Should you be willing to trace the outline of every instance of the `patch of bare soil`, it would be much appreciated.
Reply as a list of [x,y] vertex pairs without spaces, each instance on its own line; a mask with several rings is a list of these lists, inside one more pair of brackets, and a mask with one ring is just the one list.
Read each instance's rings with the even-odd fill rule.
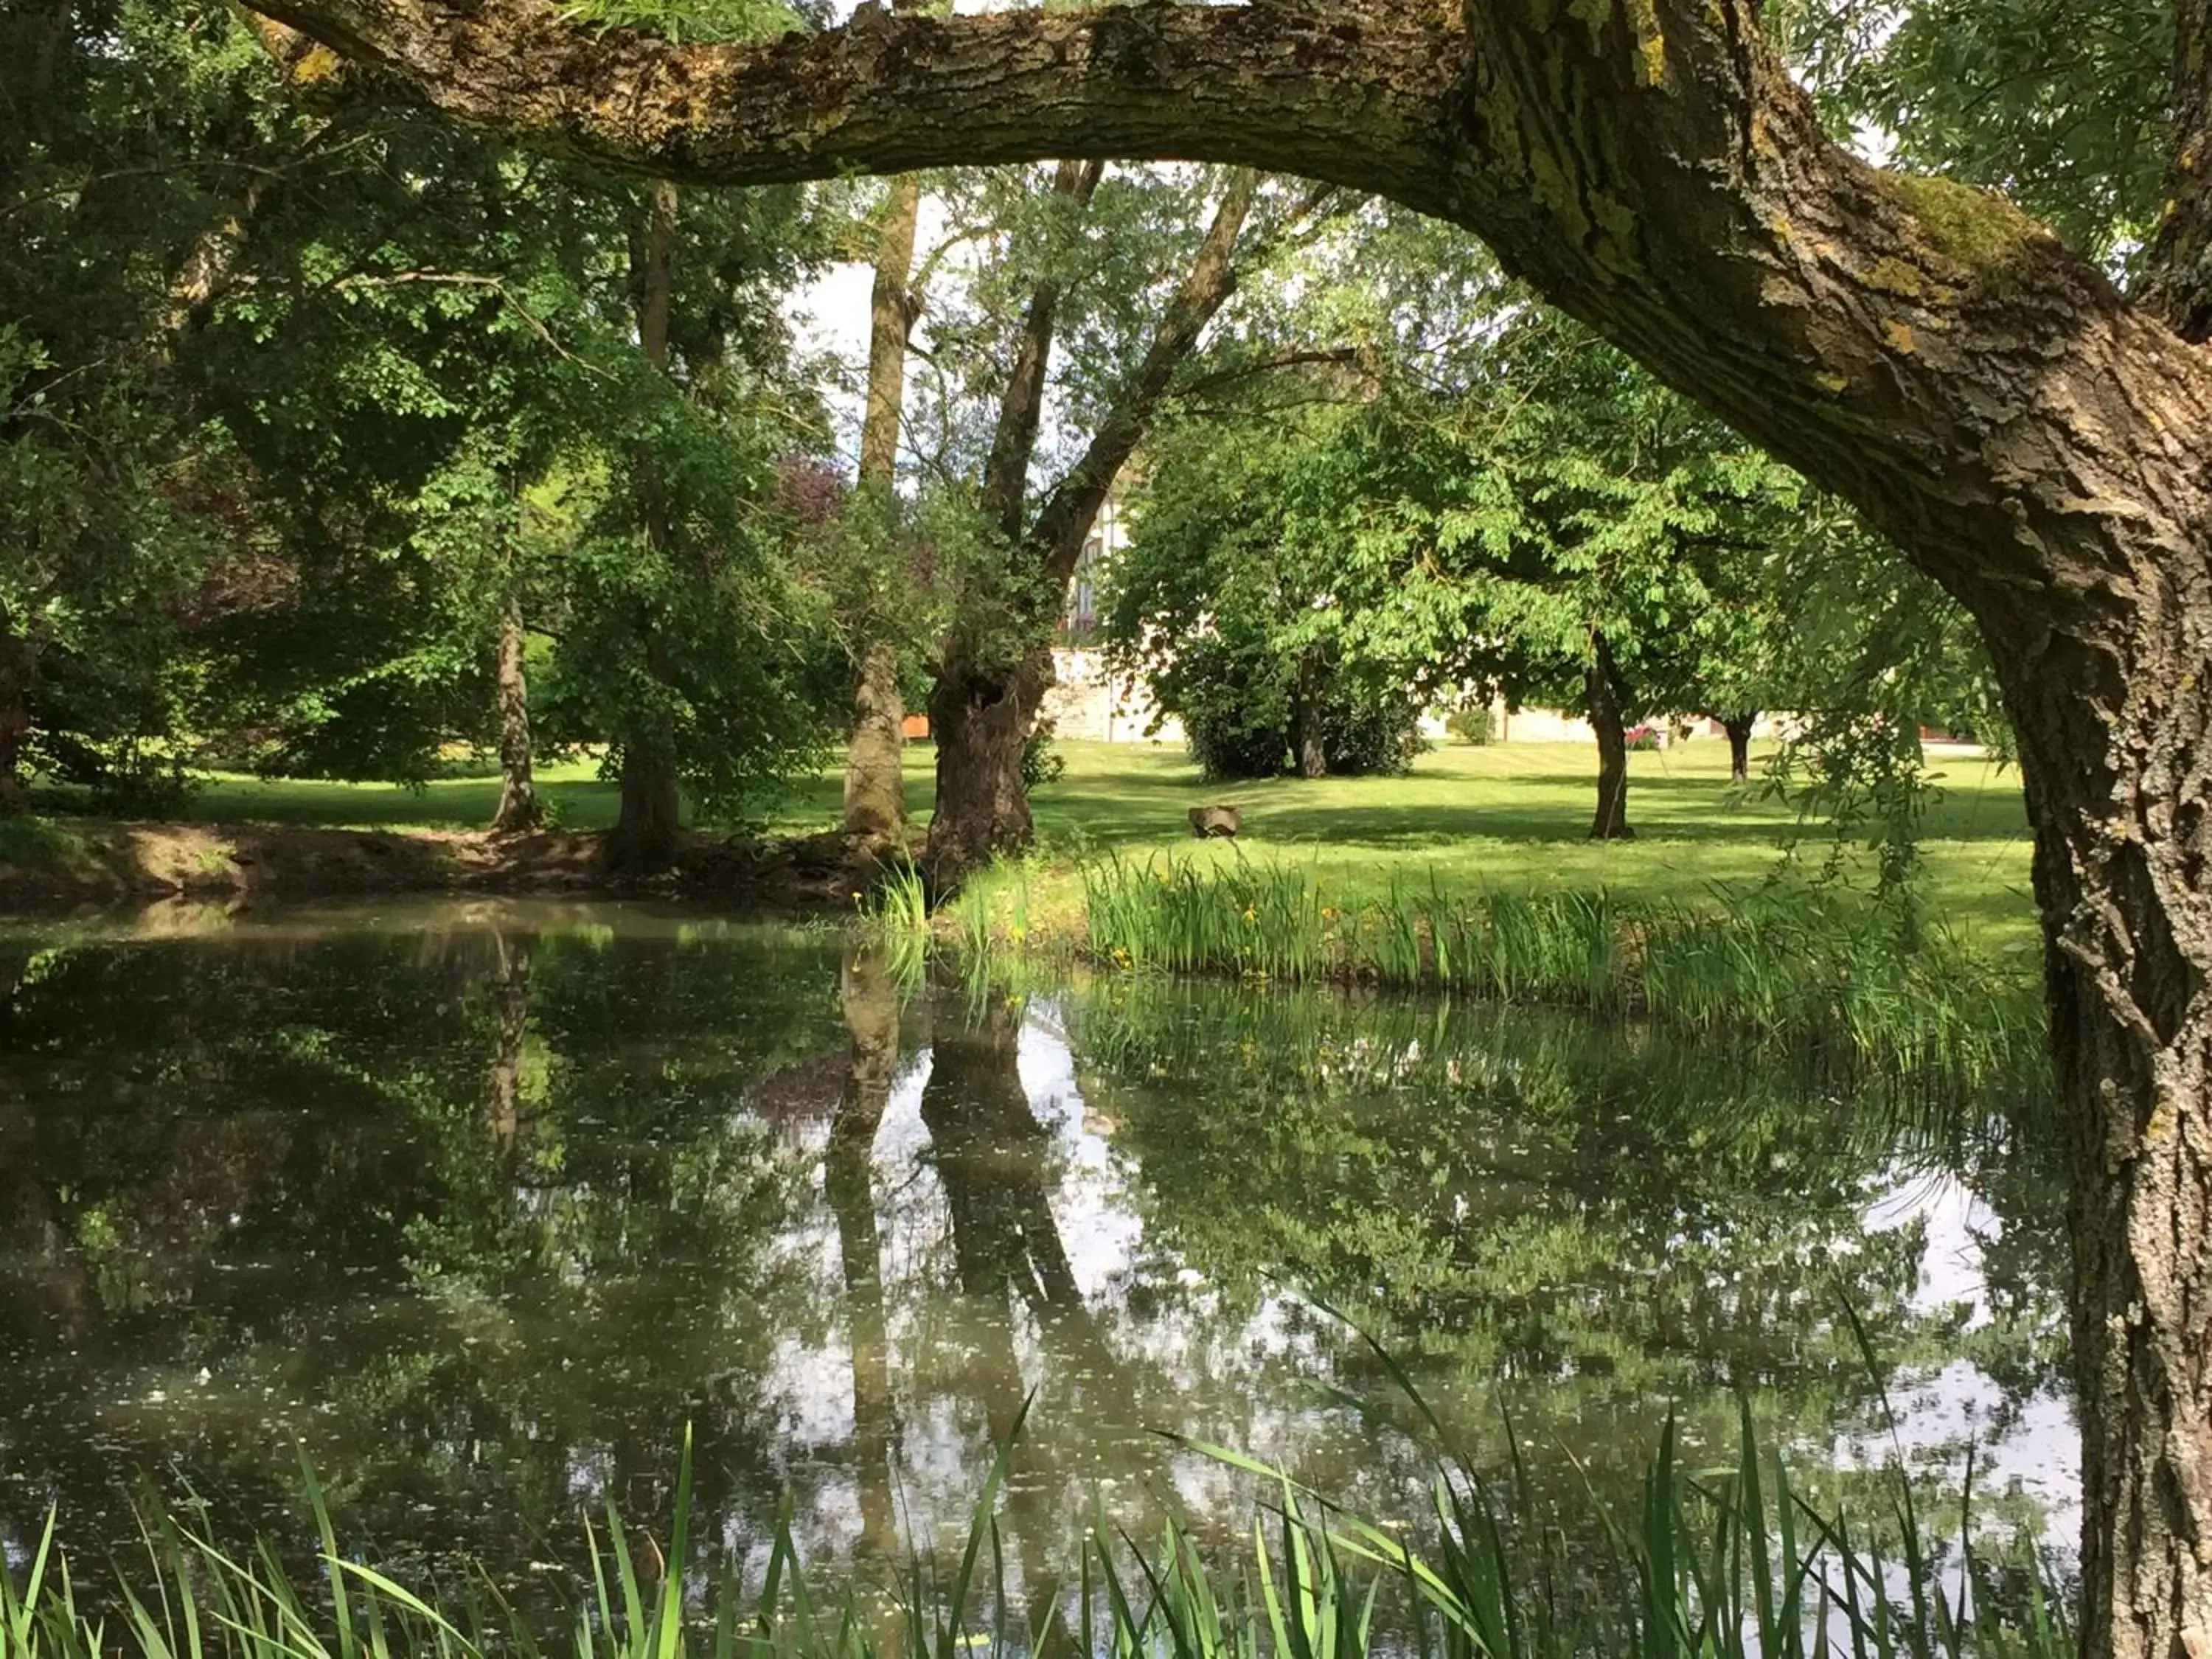
[[355,894],[493,892],[524,895],[633,891],[710,894],[763,908],[805,911],[850,908],[852,892],[866,884],[870,866],[837,835],[750,842],[702,835],[687,837],[673,870],[643,878],[607,869],[597,834],[550,831],[501,836],[482,831],[371,831],[263,824],[185,824],[89,819],[58,819],[35,858],[0,859],[0,910],[177,896],[244,901]]

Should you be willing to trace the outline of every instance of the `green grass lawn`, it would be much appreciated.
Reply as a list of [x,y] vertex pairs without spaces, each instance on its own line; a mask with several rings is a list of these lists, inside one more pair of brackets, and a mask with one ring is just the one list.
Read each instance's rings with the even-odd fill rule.
[[[1073,866],[1085,856],[1295,859],[1354,896],[1404,881],[1455,887],[1608,887],[1629,896],[1696,898],[1717,884],[1759,880],[1775,870],[1784,844],[1796,835],[1801,862],[1817,867],[1830,849],[1825,825],[1802,825],[1790,804],[1727,782],[1725,744],[1708,739],[1632,757],[1629,811],[1636,841],[1595,844],[1586,838],[1594,802],[1594,751],[1585,744],[1445,745],[1422,756],[1407,777],[1205,784],[1178,744],[1060,743],[1067,773],[1033,801],[1041,847],[1028,867],[1036,903],[1049,913],[1074,901]],[[2027,837],[2016,774],[1969,757],[1942,762],[1943,795],[1925,820],[1923,850],[1942,915],[1987,950],[2022,949],[2033,943]],[[489,821],[497,797],[495,778],[447,779],[420,788],[217,777],[195,799],[195,818],[368,827],[475,828]],[[602,828],[613,820],[617,795],[586,762],[542,769],[538,790],[566,828]],[[774,813],[769,828],[790,834],[833,828],[840,809],[840,777],[833,769],[807,781]],[[1236,843],[1194,842],[1183,817],[1191,805],[1235,804],[1245,812],[1245,835]],[[933,750],[916,744],[907,753],[909,811],[923,822],[932,801]]]

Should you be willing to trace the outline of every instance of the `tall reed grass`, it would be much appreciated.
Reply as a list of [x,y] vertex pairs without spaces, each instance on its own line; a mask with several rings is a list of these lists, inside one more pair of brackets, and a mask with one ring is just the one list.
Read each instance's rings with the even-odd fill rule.
[[1629,903],[1601,891],[1455,893],[1395,883],[1379,899],[1334,900],[1315,873],[1290,866],[1205,866],[1176,860],[1134,865],[1110,858],[1085,867],[1085,904],[1091,956],[1112,967],[1233,974],[1298,982],[1335,980],[1643,1016],[1678,1028],[1735,1030],[1819,1038],[1882,1066],[1984,1077],[2040,1056],[2044,1017],[2037,989],[2021,975],[1974,954],[1942,929],[1924,929],[1909,944],[1881,918],[1805,891],[1717,894],[1714,905]]
[[1792,1487],[1784,1459],[1759,1443],[1747,1408],[1734,1467],[1709,1472],[1686,1467],[1670,1424],[1648,1467],[1637,1514],[1604,1516],[1611,1560],[1571,1563],[1517,1478],[1493,1486],[1462,1462],[1437,1458],[1425,1522],[1410,1528],[1341,1511],[1279,1472],[1221,1448],[1198,1449],[1260,1478],[1267,1494],[1243,1559],[1219,1560],[1178,1523],[1141,1547],[1102,1508],[1068,1584],[1036,1601],[1038,1621],[1016,1630],[994,1512],[1012,1443],[1002,1447],[978,1496],[961,1557],[948,1572],[915,1560],[888,1616],[851,1590],[827,1593],[811,1582],[785,1518],[758,1575],[690,1571],[691,1483],[686,1456],[665,1547],[627,1528],[612,1510],[589,1532],[590,1565],[564,1635],[549,1638],[488,1589],[436,1599],[341,1551],[328,1504],[307,1476],[319,1548],[317,1577],[295,1578],[271,1547],[228,1553],[204,1530],[165,1516],[148,1521],[143,1560],[88,1578],[73,1573],[51,1521],[24,1565],[0,1574],[0,1649],[11,1659],[2056,1659],[2072,1651],[2053,1573],[2032,1551],[2007,1562],[1977,1555],[1966,1525],[1954,1541],[1934,1538],[1900,1474],[1887,1526],[1871,1529],[1810,1507]]

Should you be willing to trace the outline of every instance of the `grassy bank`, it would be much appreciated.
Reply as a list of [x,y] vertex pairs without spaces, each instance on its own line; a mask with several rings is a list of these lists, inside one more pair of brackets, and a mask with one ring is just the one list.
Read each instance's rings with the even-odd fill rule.
[[[1067,771],[1033,799],[1040,849],[1030,864],[1030,906],[1040,925],[1071,922],[1081,908],[1078,865],[1093,854],[1170,854],[1228,866],[1237,857],[1295,860],[1341,893],[1376,897],[1392,884],[1437,882],[1448,890],[1607,890],[1626,901],[1700,901],[1714,884],[1755,882],[1773,871],[1782,842],[1802,829],[1793,805],[1728,782],[1726,744],[1708,740],[1632,756],[1630,815],[1638,834],[1632,842],[1594,843],[1586,839],[1594,793],[1594,753],[1583,744],[1443,745],[1421,757],[1407,777],[1206,784],[1176,745],[1062,742]],[[2028,846],[2016,775],[1965,754],[1942,762],[1943,793],[1922,827],[1933,905],[1956,932],[1990,950],[2030,941],[2033,912],[2027,890]],[[463,830],[487,823],[497,799],[494,778],[441,779],[422,788],[219,776],[207,781],[186,816],[191,821],[395,830]],[[543,769],[538,788],[562,829],[590,831],[613,822],[616,792],[585,763]],[[772,833],[802,836],[836,826],[841,781],[833,769],[803,782],[769,821]],[[1216,801],[1240,807],[1247,825],[1238,847],[1193,842],[1183,815],[1189,805]],[[907,750],[908,802],[917,823],[926,822],[933,795],[933,749],[920,743]],[[1824,828],[1805,825],[1804,861],[1817,865],[1828,851]]]
[[[1030,862],[1027,902],[1035,926],[1065,927],[1079,915],[1083,894],[1076,868],[1091,855],[1116,854],[1131,862],[1166,855],[1226,869],[1239,860],[1294,863],[1353,901],[1382,898],[1392,888],[1437,884],[1448,892],[1607,890],[1625,902],[1705,902],[1715,885],[1756,884],[1772,873],[1784,841],[1802,832],[1802,862],[1817,867],[1830,850],[1826,825],[1802,825],[1792,805],[1729,783],[1726,744],[1713,741],[1632,755],[1629,814],[1638,836],[1623,843],[1588,839],[1595,793],[1593,749],[1577,744],[1443,745],[1420,757],[1407,777],[1206,784],[1177,746],[1066,743],[1066,775],[1033,797],[1040,851]],[[2016,774],[1968,755],[1942,763],[1943,794],[1926,817],[1921,841],[1932,909],[1970,943],[1992,951],[2033,944],[2027,831]],[[1240,807],[1246,826],[1237,842],[1195,842],[1183,817],[1188,806],[1215,801]],[[793,830],[825,827],[836,820],[835,780],[813,786],[780,823]],[[930,803],[930,749],[916,744],[908,756],[908,806],[921,818]]]
[[690,1468],[681,1471],[666,1537],[629,1532],[613,1511],[591,1536],[589,1579],[564,1585],[568,1627],[518,1613],[481,1583],[405,1587],[340,1544],[328,1507],[308,1480],[319,1549],[302,1571],[276,1546],[228,1554],[186,1522],[149,1519],[143,1559],[89,1572],[64,1559],[52,1521],[23,1565],[0,1564],[0,1646],[14,1659],[471,1659],[561,1654],[585,1659],[1358,1659],[1415,1653],[1449,1659],[1888,1659],[2056,1658],[2071,1652],[2061,1590],[2032,1539],[2000,1540],[1996,1554],[1977,1553],[1970,1481],[1954,1536],[1939,1536],[1901,1476],[1886,1477],[1872,1516],[1820,1512],[1795,1492],[1783,1457],[1758,1445],[1747,1406],[1735,1468],[1693,1471],[1678,1462],[1670,1424],[1649,1466],[1638,1514],[1603,1516],[1610,1559],[1576,1559],[1513,1480],[1494,1488],[1464,1464],[1438,1457],[1427,1516],[1371,1518],[1350,1514],[1229,1451],[1211,1455],[1261,1480],[1263,1510],[1243,1561],[1213,1561],[1174,1522],[1157,1541],[1134,1540],[1115,1527],[1103,1504],[1080,1559],[1058,1585],[1008,1585],[994,1514],[1008,1463],[1003,1450],[979,1496],[958,1563],[918,1562],[887,1601],[814,1583],[784,1522],[757,1576],[744,1579],[718,1551],[693,1549]]
[[[1718,890],[1759,884],[1775,872],[1785,842],[1800,837],[1799,864],[1817,870],[1832,847],[1824,825],[1802,825],[1790,804],[1728,782],[1725,744],[1707,741],[1632,757],[1632,842],[1595,844],[1586,837],[1593,797],[1592,753],[1580,744],[1444,745],[1422,756],[1407,777],[1206,784],[1177,746],[1068,743],[1066,775],[1035,794],[1037,851],[970,902],[973,924],[999,936],[1081,938],[1086,916],[1084,868],[1105,857],[1135,865],[1172,859],[1200,871],[1250,864],[1296,868],[1352,908],[1416,889],[1454,896],[1606,892],[1620,904],[1715,908]],[[2034,944],[2024,818],[2015,775],[1968,755],[1944,762],[1943,793],[1922,827],[1929,911],[1972,950],[1988,956],[2026,953]],[[176,829],[220,827],[213,842],[181,849],[167,860],[185,878],[224,878],[217,866],[241,826],[451,836],[488,822],[498,793],[491,777],[443,778],[422,788],[219,776],[208,781]],[[538,788],[561,831],[590,832],[613,822],[616,791],[584,763],[543,769]],[[840,779],[833,769],[804,781],[769,821],[771,834],[798,836],[834,828],[839,817]],[[85,836],[66,818],[16,827],[0,844],[0,866],[66,867],[65,849]],[[1237,843],[1194,842],[1183,817],[1189,805],[1218,801],[1241,808],[1247,828]],[[908,805],[919,825],[932,805],[933,750],[921,743],[907,750]]]

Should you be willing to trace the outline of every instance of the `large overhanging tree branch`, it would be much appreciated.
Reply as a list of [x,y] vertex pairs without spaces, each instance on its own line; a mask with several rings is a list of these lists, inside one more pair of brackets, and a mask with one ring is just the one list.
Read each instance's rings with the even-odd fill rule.
[[[1992,197],[1869,168],[1826,140],[1803,97],[1758,42],[1753,5],[1680,0],[1615,12],[1595,27],[1532,3],[1351,8],[1340,15],[1273,6],[1154,5],[939,19],[865,9],[844,28],[757,44],[684,44],[565,23],[552,0],[261,0],[256,9],[307,33],[451,116],[599,164],[703,182],[738,184],[1063,155],[1224,161],[1287,171],[1384,193],[1480,232],[1516,272],[1893,531],[1975,536],[1982,558],[1929,556],[1948,581],[2034,580],[2095,505],[2144,483],[2145,457],[2112,453],[2094,488],[2056,502],[2026,498],[2015,484],[2050,459],[2031,422],[1953,408],[1949,388],[1969,357],[1976,380],[2014,380],[2027,416],[2081,410],[2105,423],[2202,419],[2212,400],[2212,374],[2155,325],[2118,307],[2097,270]],[[2142,352],[2170,362],[2135,398],[2115,397],[2112,373]],[[338,71],[330,52],[291,52],[291,74],[311,88]],[[1937,453],[1978,462],[1940,476],[1927,463]]]
[[704,182],[739,183],[1060,156],[1200,159],[1291,172],[1383,193],[1480,233],[1508,268],[1864,514],[1972,611],[1989,643],[2022,745],[2060,1084],[2067,1103],[2076,1277],[2074,1340],[2084,1441],[2084,1651],[2169,1659],[2212,1656],[2212,360],[2185,337],[2207,327],[2206,86],[2204,0],[2185,0],[2171,216],[2140,305],[2122,298],[2094,265],[1998,199],[1942,181],[1881,173],[1833,144],[1759,35],[1757,0],[1475,0],[1324,7],[1160,3],[937,19],[864,12],[845,28],[752,45],[678,46],[565,25],[553,0],[254,0],[328,49],[292,56],[294,78],[316,83],[345,60],[453,116],[598,163]]

